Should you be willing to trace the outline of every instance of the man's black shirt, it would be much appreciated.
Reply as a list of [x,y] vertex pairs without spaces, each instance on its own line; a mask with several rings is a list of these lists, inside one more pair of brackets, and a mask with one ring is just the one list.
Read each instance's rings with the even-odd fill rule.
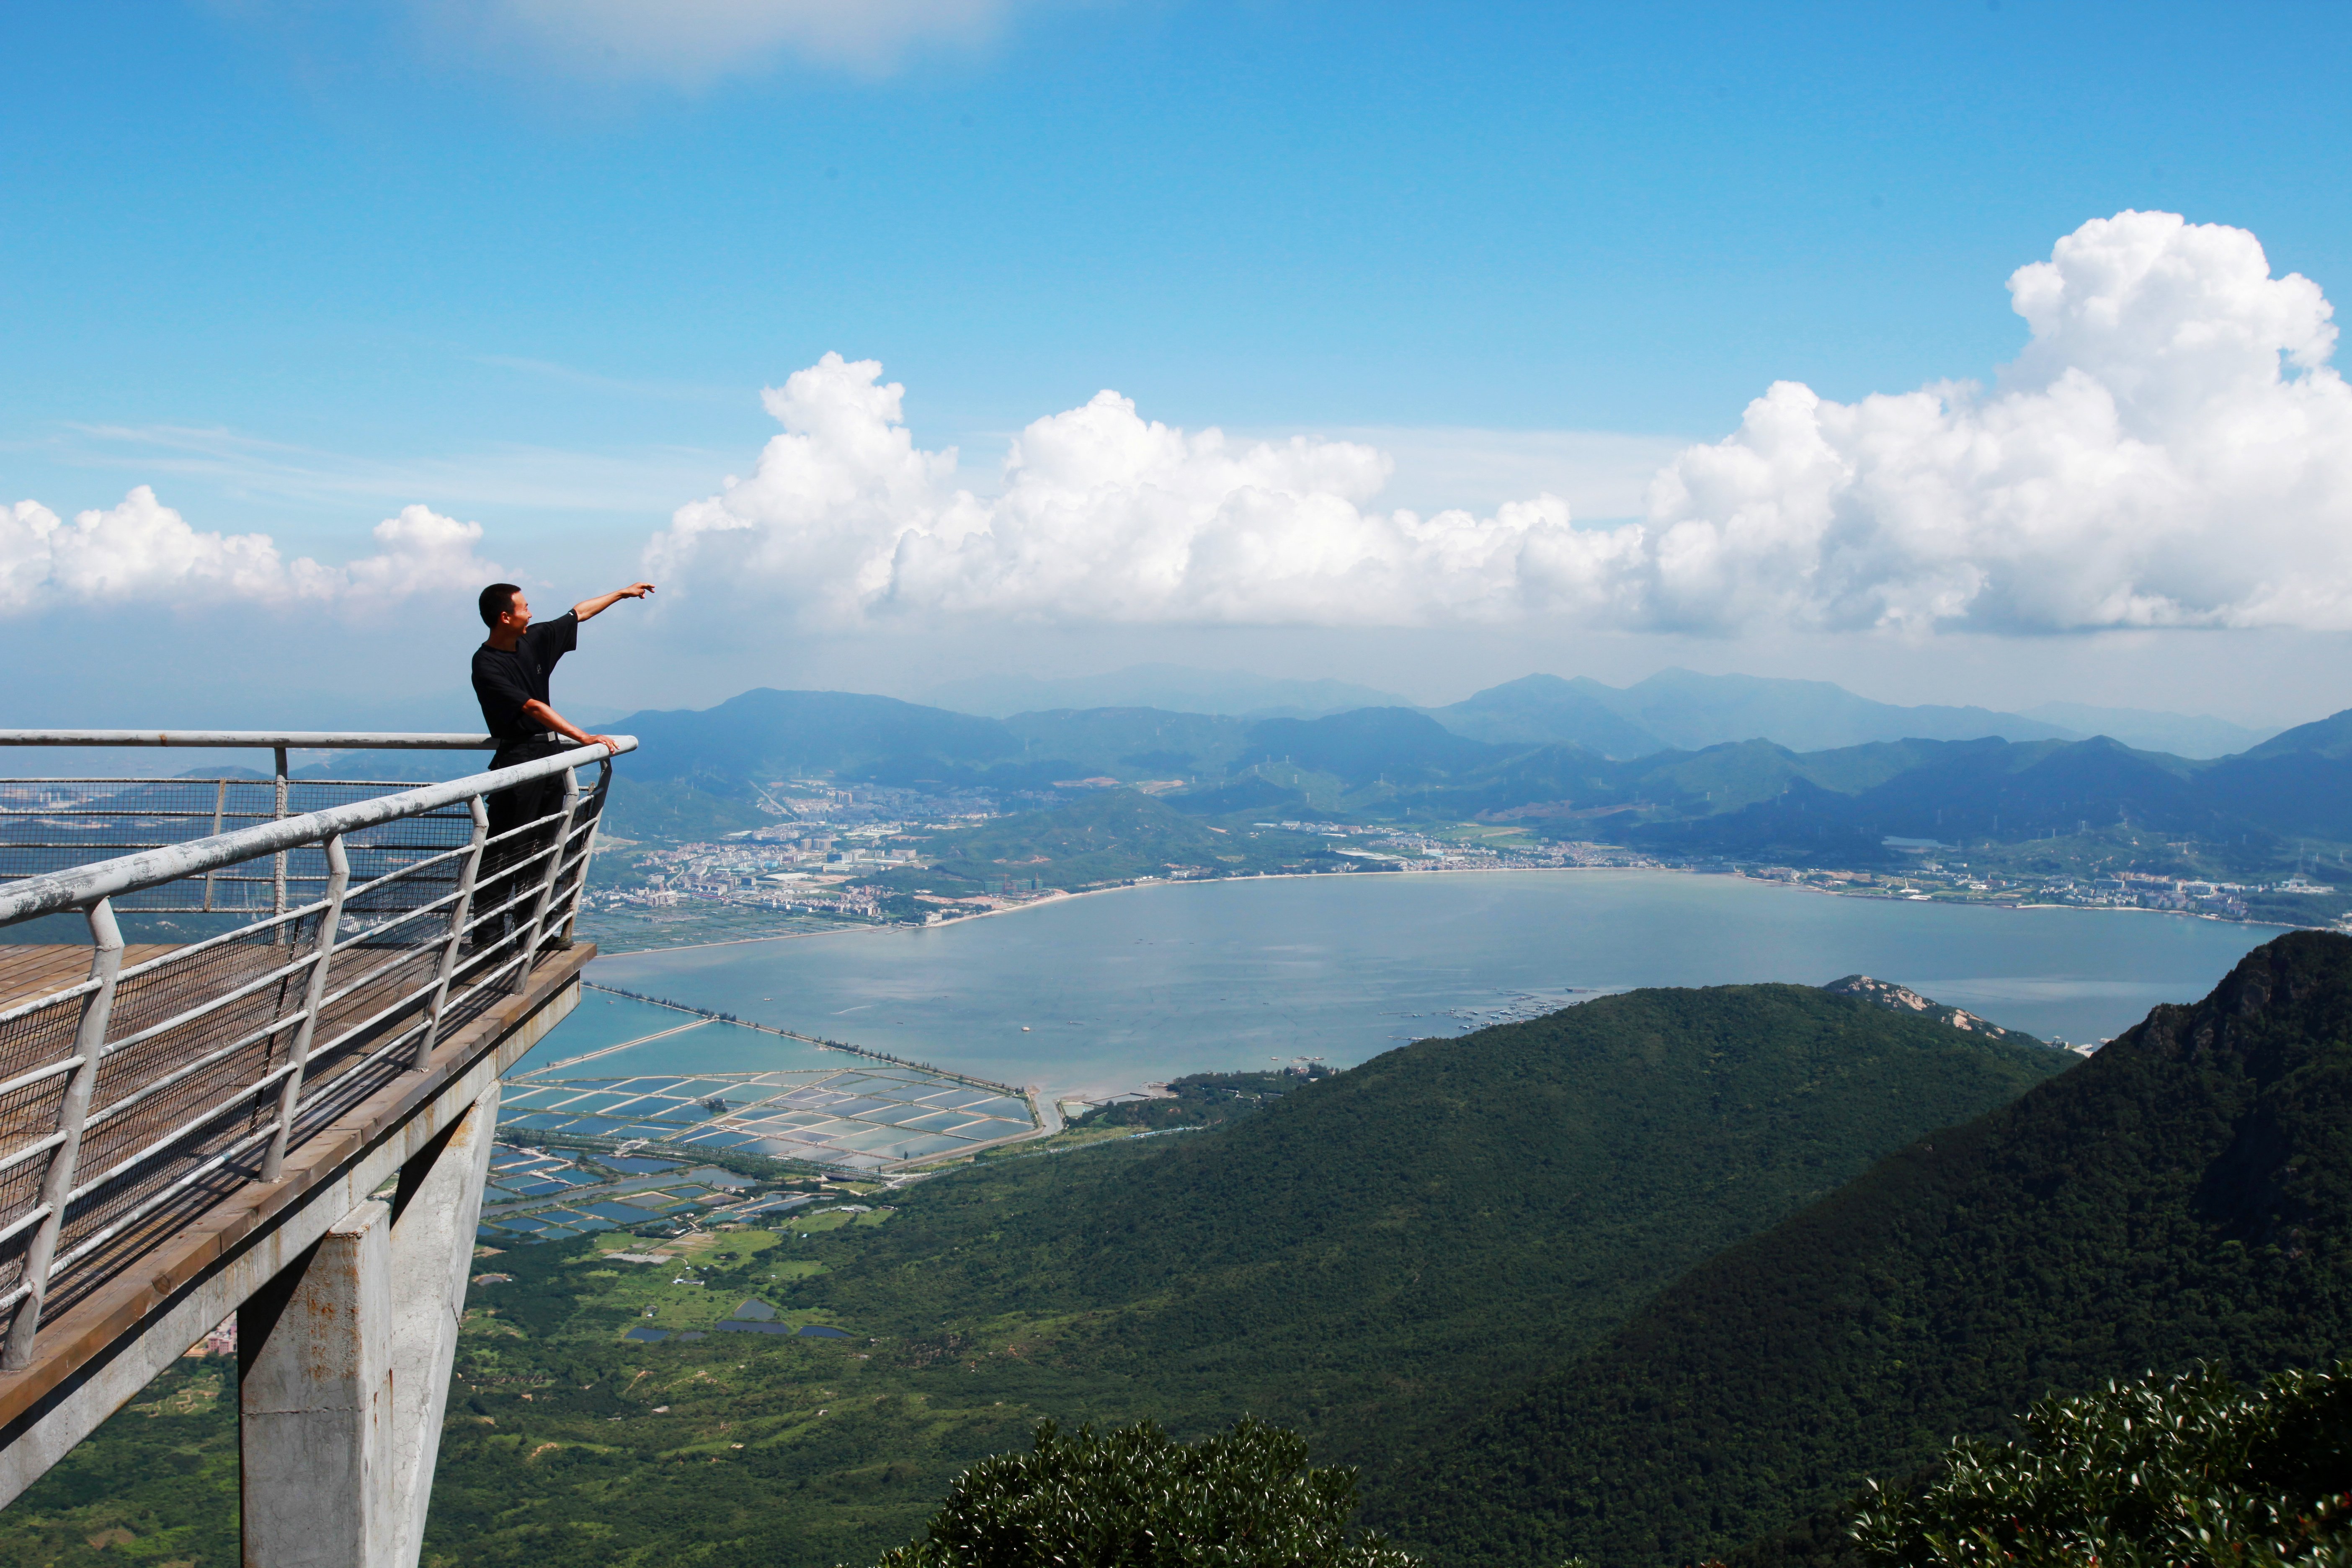
[[509,741],[541,732],[547,727],[524,718],[523,704],[533,700],[551,706],[550,674],[562,654],[574,650],[579,622],[576,613],[569,611],[553,620],[534,625],[523,633],[513,651],[501,651],[486,641],[472,656],[472,684],[480,704],[488,731],[495,740]]

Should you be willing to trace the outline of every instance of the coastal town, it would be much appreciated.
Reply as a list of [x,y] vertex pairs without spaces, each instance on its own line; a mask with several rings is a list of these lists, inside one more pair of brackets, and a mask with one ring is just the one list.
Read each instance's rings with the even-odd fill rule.
[[1412,826],[1297,818],[1256,820],[1232,830],[1297,849],[1303,860],[1281,870],[1171,859],[1134,875],[1090,879],[1059,875],[1053,866],[1007,865],[978,882],[932,872],[947,837],[1055,802],[1057,796],[1008,799],[976,792],[934,794],[799,779],[760,787],[758,804],[776,822],[705,840],[666,843],[605,837],[582,921],[612,951],[880,925],[937,925],[1110,887],[1266,875],[1328,875],[1344,871],[1445,873],[1546,869],[1643,869],[1750,879],[1842,896],[2001,907],[2066,907],[2161,911],[2221,920],[2340,926],[2343,919],[2323,911],[2336,888],[2302,873],[2264,884],[2200,879],[2121,868],[2049,875],[1970,859],[1957,847],[1923,839],[1885,839],[1887,865],[1854,869],[1651,855],[1618,844],[1545,837],[1525,825],[1470,821]]

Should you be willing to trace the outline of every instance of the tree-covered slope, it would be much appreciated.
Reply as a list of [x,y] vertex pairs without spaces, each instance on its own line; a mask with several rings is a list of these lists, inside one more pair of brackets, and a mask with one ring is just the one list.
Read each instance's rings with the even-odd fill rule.
[[1510,1387],[1598,1339],[1677,1272],[1830,1191],[1918,1133],[2003,1102],[2074,1059],[2042,1046],[1992,1040],[1801,986],[1756,985],[1629,993],[1454,1040],[1423,1041],[1297,1089],[1247,1120],[1118,1157],[1013,1160],[924,1184],[855,1267],[814,1285],[814,1299],[859,1320],[929,1333],[943,1320],[1010,1315],[1056,1321],[1044,1353],[1059,1364],[1137,1377],[1171,1421],[1222,1420],[1245,1409],[1298,1423],[1352,1461],[1378,1463],[1406,1423]]
[[1865,1478],[1903,1476],[1958,1434],[1998,1434],[2030,1399],[2211,1358],[2242,1372],[2323,1363],[2352,1342],[2352,938],[2304,931],[2257,949],[2201,1004],[2162,1007],[2083,1066],[1974,1121],[1918,1140],[1818,1205],[1695,1268],[1592,1352],[1519,1401],[1462,1431],[1379,1500],[1381,1523],[1449,1563],[1537,1563],[1580,1552],[1612,1568],[1717,1554],[1852,1493]]

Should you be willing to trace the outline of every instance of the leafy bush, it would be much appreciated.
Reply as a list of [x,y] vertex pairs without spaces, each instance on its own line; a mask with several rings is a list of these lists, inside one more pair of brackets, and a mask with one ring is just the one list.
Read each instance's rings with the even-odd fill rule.
[[1885,1568],[1973,1568],[1984,1564],[2262,1568],[2288,1564],[2331,1568],[2352,1560],[2352,1360],[2327,1371],[2279,1373],[2251,1394],[2209,1366],[2169,1379],[2116,1384],[2092,1395],[2041,1401],[2028,1412],[2021,1443],[1962,1442],[1947,1452],[1937,1474],[1907,1496],[1872,1487],[1873,1500],[1853,1531],[1866,1561]]
[[1031,1453],[993,1456],[963,1473],[920,1540],[884,1555],[879,1568],[1155,1568],[1213,1563],[1221,1568],[1412,1568],[1414,1560],[1374,1536],[1356,1536],[1348,1526],[1358,1504],[1354,1472],[1336,1468],[1309,1468],[1305,1441],[1293,1433],[1245,1416],[1230,1429],[1189,1445],[1176,1443],[1151,1421],[1097,1436],[1090,1425],[1067,1436],[1052,1421],[1039,1423]]

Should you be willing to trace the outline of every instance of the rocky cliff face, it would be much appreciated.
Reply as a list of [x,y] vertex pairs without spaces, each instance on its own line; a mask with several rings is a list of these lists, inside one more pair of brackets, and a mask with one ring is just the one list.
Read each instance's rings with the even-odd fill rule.
[[2033,1037],[2003,1027],[1959,1008],[1937,1003],[1905,986],[1853,973],[1822,987],[1824,991],[1894,1010],[1916,1013],[1965,1031],[2012,1042],[2042,1044]]

